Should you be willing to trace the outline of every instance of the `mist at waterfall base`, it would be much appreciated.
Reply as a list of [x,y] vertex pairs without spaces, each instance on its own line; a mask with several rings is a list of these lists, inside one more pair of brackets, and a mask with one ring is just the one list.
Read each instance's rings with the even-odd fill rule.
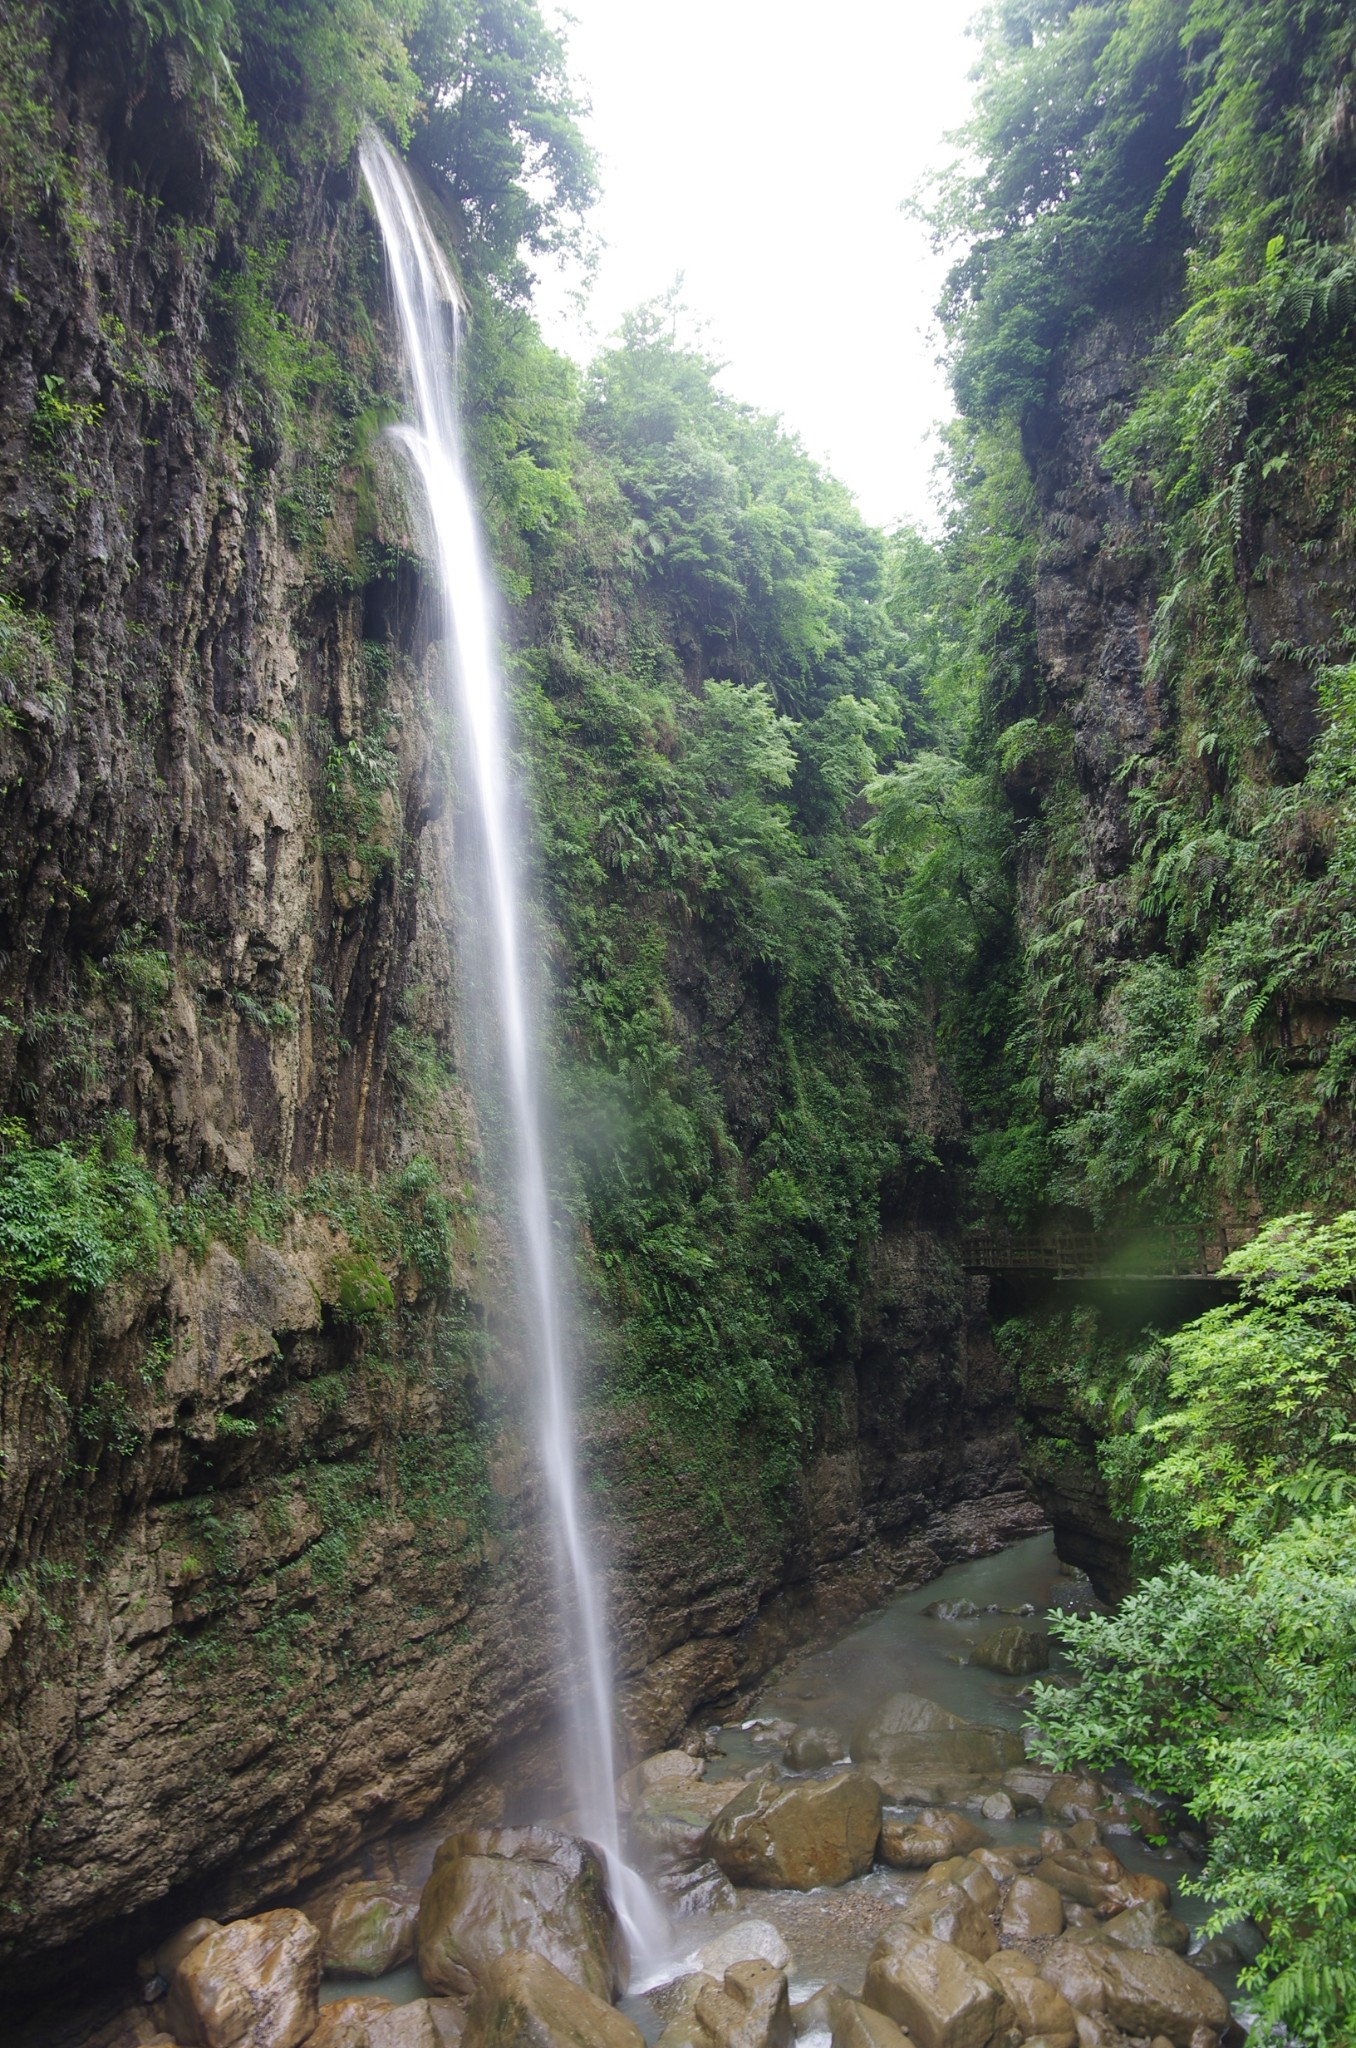
[[460,295],[404,168],[375,134],[360,143],[360,162],[384,241],[414,419],[391,430],[417,482],[429,558],[436,569],[443,616],[444,673],[462,744],[460,768],[467,830],[457,833],[457,884],[470,931],[458,935],[473,992],[484,968],[483,1034],[495,1044],[509,1208],[564,1633],[575,1630],[582,1674],[566,1699],[566,1760],[572,1804],[580,1829],[603,1853],[632,1958],[633,1979],[658,1963],[668,1937],[656,1899],[622,1858],[614,1784],[613,1689],[600,1590],[580,1512],[562,1285],[554,1247],[539,1069],[539,1001],[526,960],[522,814],[511,776],[505,682],[498,650],[495,595],[463,455],[456,371]]

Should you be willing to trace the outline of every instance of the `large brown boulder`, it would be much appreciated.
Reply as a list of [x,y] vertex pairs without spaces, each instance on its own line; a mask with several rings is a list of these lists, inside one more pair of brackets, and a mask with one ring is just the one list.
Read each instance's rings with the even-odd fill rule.
[[795,1728],[788,1739],[785,1752],[785,1761],[789,1769],[799,1772],[824,1768],[848,1757],[848,1747],[836,1730],[828,1727],[801,1725]]
[[419,1901],[398,1886],[376,1882],[364,1882],[343,1887],[322,1922],[322,1966],[327,1973],[379,1977],[408,1960],[414,1955]]
[[1037,1965],[1031,1958],[1017,1951],[1003,1951],[990,1958],[985,1967],[990,1979],[1011,2004],[1024,2040],[1041,2039],[1051,2044],[1051,2048],[1073,2048],[1077,2034],[1076,2017],[1073,2009],[1056,1987],[1040,1976]]
[[988,1846],[989,1837],[964,1815],[930,1807],[913,1820],[888,1815],[883,1819],[878,1852],[881,1859],[895,1867],[925,1869],[951,1856],[968,1854],[978,1847]]
[[862,2002],[895,2021],[920,2048],[984,2048],[1001,2039],[1016,2024],[1011,2006],[977,1961],[950,1944],[927,1937],[902,1920],[890,1924],[877,1941],[868,1960]]
[[1191,2048],[1192,2036],[1199,2027],[1218,2033],[1229,2020],[1228,2002],[1209,1979],[1171,1952],[1160,1947],[1149,1952],[1128,1948],[1100,1937],[1080,1941],[1062,1940],[1044,1958],[1040,1970],[1078,2012],[1104,2016],[1122,2031],[1139,2036],[1163,2035],[1183,2048]]
[[831,2033],[831,2048],[911,2048],[909,2038],[892,2019],[855,1999],[844,1997],[837,2010]]
[[1055,1937],[1063,1932],[1065,1921],[1063,1901],[1058,1890],[1041,1879],[1028,1875],[1020,1875],[1014,1879],[1003,1905],[1000,1926],[1002,1934],[1012,1940],[1029,1940]]
[[461,2048],[644,2048],[644,2038],[635,2025],[540,1955],[513,1949],[490,1962],[468,2011]]
[[703,1760],[683,1750],[667,1750],[647,1757],[627,1771],[617,1782],[616,1791],[619,1810],[625,1813],[640,1801],[655,1792],[672,1790],[679,1786],[698,1782],[704,1776],[705,1764]]
[[709,1828],[729,1803],[744,1787],[742,1782],[711,1782],[675,1777],[658,1781],[635,1796],[627,1820],[628,1845],[635,1862],[652,1873],[704,1859]]
[[280,1909],[224,1925],[189,1949],[172,1970],[165,2020],[178,2042],[198,2048],[294,2048],[312,2032],[317,2022],[321,1935],[298,1910]]
[[998,1949],[998,1940],[986,1915],[957,1884],[929,1881],[915,1892],[902,1911],[901,1919],[934,1940],[948,1942],[978,1961],[987,1960]]
[[852,1758],[871,1775],[890,1799],[905,1802],[959,1799],[969,1796],[982,1784],[997,1780],[1006,1769],[1023,1761],[1023,1743],[1017,1733],[963,1721],[921,1695],[901,1691],[891,1697],[855,1729],[851,1747]]
[[1127,1946],[1145,1950],[1165,1948],[1184,1955],[1190,1945],[1190,1933],[1187,1926],[1164,1908],[1159,1902],[1145,1900],[1107,1920],[1102,1928],[1107,1938]]
[[695,2001],[695,2019],[712,2048],[794,2048],[795,2035],[791,2018],[786,1975],[766,1962],[755,1959],[732,1964],[720,1986],[709,1981],[700,1990]]
[[1047,1669],[1049,1665],[1049,1648],[1046,1639],[1030,1629],[1015,1624],[996,1631],[984,1638],[969,1655],[972,1664],[1002,1675],[1019,1676]]
[[881,1825],[881,1793],[872,1779],[859,1769],[847,1768],[812,1778],[755,1784],[738,1793],[713,1824],[707,1837],[710,1854],[728,1878],[736,1884],[805,1890],[843,1883],[871,1868]]
[[927,1875],[929,1883],[949,1883],[959,1886],[984,1913],[995,1916],[1001,1907],[1002,1895],[999,1884],[984,1864],[969,1856],[955,1856],[930,1866]]
[[333,2002],[322,2009],[318,2025],[306,2042],[306,2048],[454,2048],[462,2036],[463,2014],[451,2001],[421,1999],[398,2005],[370,1996],[358,1996]]
[[437,1991],[464,1993],[477,1989],[494,1960],[509,1951],[530,1950],[608,2005],[623,1983],[627,1961],[601,1858],[589,1844],[562,1832],[535,1827],[519,1829],[474,1829],[452,1836],[441,1845],[420,1902],[418,1925],[418,1964],[427,1983]]

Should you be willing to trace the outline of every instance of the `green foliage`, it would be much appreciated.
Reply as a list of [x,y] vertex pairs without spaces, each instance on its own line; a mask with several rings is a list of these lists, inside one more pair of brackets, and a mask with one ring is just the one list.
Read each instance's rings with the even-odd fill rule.
[[66,1144],[45,1148],[34,1146],[23,1123],[9,1118],[0,1133],[0,1281],[14,1310],[23,1314],[67,1295],[92,1295],[126,1273],[154,1268],[168,1250],[165,1198],[136,1155],[132,1127],[124,1116],[110,1118],[101,1142],[83,1153]]
[[346,871],[352,862],[369,882],[392,866],[399,846],[399,815],[394,793],[397,785],[398,758],[384,740],[359,736],[331,748],[325,762],[321,814],[324,829],[321,841],[322,851]]
[[866,791],[925,717],[917,666],[883,603],[884,546],[791,439],[717,390],[713,364],[675,335],[673,308],[644,309],[591,373],[582,397],[492,305],[477,315],[470,389],[473,437],[500,546],[534,600],[539,650],[521,659],[516,704],[527,751],[563,1031],[555,1084],[597,1303],[607,1309],[602,1394],[644,1407],[673,1470],[720,1514],[739,1499],[757,1524],[797,1469],[823,1393],[818,1363],[850,1329],[885,1174],[898,1168],[907,1140],[901,1077],[916,980],[890,907],[894,886],[863,832]]
[[452,1212],[431,1160],[418,1157],[375,1182],[336,1169],[314,1178],[303,1191],[300,1205],[305,1213],[323,1214],[345,1231],[349,1244],[356,1287],[359,1269],[368,1274],[373,1296],[381,1293],[372,1273],[412,1266],[429,1288],[445,1288],[450,1278]]
[[1211,1900],[1213,1930],[1250,1915],[1265,1931],[1264,1947],[1243,1978],[1262,2019],[1292,2040],[1333,2048],[1349,2041],[1356,1998],[1356,1824],[1349,1790],[1356,1770],[1356,1512],[1345,1507],[1298,1519],[1263,1542],[1227,1577],[1177,1563],[1129,1596],[1115,1615],[1062,1619],[1054,1626],[1081,1674],[1076,1686],[1035,1688],[1036,1755],[1056,1765],[1124,1766],[1145,1785],[1174,1798],[1210,1830],[1206,1867],[1183,1887]]
[[330,1276],[335,1298],[335,1310],[340,1319],[350,1323],[368,1322],[391,1312],[394,1307],[394,1296],[389,1279],[374,1258],[364,1253],[341,1254],[333,1261]]
[[[1080,1673],[1072,1689],[1040,1687],[1034,1707],[1039,1753],[1060,1764],[1120,1765],[1209,1825],[1209,1861],[1190,1887],[1211,1900],[1216,1928],[1252,1915],[1267,1937],[1249,1982],[1264,2019],[1315,2045],[1347,2041],[1356,1990],[1349,1785],[1352,1770],[1356,1608],[1356,1212],[1323,1223],[1306,1214],[1277,1218],[1225,1263],[1240,1293],[1120,1365],[1104,1354],[1078,1385],[1077,1346],[1052,1347],[1056,1381],[1105,1435],[1101,1458],[1122,1506],[1135,1516],[1140,1560],[1160,1567],[1113,1616],[1061,1621],[1057,1628]],[[1026,1373],[1040,1361],[1040,1343],[1019,1332]]]
[[426,0],[410,47],[426,95],[414,146],[415,159],[445,182],[462,220],[474,268],[508,298],[525,296],[532,278],[525,259],[579,245],[579,223],[595,197],[593,157],[577,124],[584,110],[570,86],[561,36],[548,26],[534,0]]

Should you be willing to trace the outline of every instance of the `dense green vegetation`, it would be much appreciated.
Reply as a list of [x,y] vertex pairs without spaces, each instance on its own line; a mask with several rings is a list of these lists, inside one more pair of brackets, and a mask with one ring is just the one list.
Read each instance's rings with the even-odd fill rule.
[[534,595],[533,641],[519,655],[518,710],[532,753],[536,834],[558,986],[558,1094],[595,1300],[609,1311],[600,1330],[607,1397],[646,1403],[684,1468],[721,1479],[724,1496],[759,1479],[770,1503],[797,1468],[824,1397],[818,1363],[852,1324],[866,1250],[878,1227],[881,1183],[910,1153],[909,1106],[902,1075],[917,1022],[918,974],[900,942],[894,885],[864,828],[868,789],[930,712],[886,604],[890,552],[837,487],[772,423],[724,397],[702,352],[677,337],[678,308],[644,309],[580,385],[513,317],[480,300],[473,340],[473,429],[508,583]]
[[1189,1885],[1212,1901],[1215,1928],[1252,1915],[1266,1931],[1265,1947],[1247,1977],[1265,2017],[1306,2042],[1345,2041],[1356,1999],[1350,1786],[1356,1765],[1356,1523],[1351,1502],[1356,1479],[1356,1214],[1347,1211],[1325,1225],[1304,1214],[1277,1220],[1227,1263],[1241,1294],[1141,1354],[1120,1393],[1122,1430],[1102,1452],[1115,1497],[1135,1521],[1144,1566],[1159,1565],[1114,1616],[1062,1622],[1059,1630],[1081,1673],[1074,1688],[1041,1687],[1035,1710],[1043,1755],[1126,1767],[1208,1826],[1207,1866]]
[[[1251,1983],[1266,2021],[1314,2043],[1349,2040],[1356,1985],[1350,1882],[1352,1234],[1353,730],[1353,324],[1356,290],[1350,211],[1356,146],[1347,112],[1356,28],[1345,6],[1202,0],[1008,1],[989,10],[968,169],[942,191],[938,231],[965,238],[944,302],[959,402],[953,527],[921,587],[952,623],[937,653],[956,705],[943,760],[894,777],[877,825],[917,873],[941,878],[944,906],[910,907],[915,929],[960,970],[943,1010],[943,1036],[974,1113],[975,1203],[1019,1223],[1075,1213],[1100,1225],[1193,1220],[1261,1231],[1228,1265],[1241,1295],[1166,1338],[1127,1344],[1089,1310],[1016,1317],[1002,1333],[1044,1437],[1032,1454],[1057,1466],[1091,1440],[1114,1504],[1132,1525],[1143,1584],[1116,1616],[1066,1628],[1084,1677],[1073,1692],[1043,1691],[1037,1715],[1049,1756],[1131,1768],[1210,1825],[1211,1857],[1201,1882],[1225,1921],[1253,1913],[1267,1934]],[[1083,673],[1070,690],[1037,642],[1037,599],[1085,597],[1093,581],[1151,596],[1147,658],[1120,671],[1148,715],[1127,715]],[[1095,415],[1081,498],[1050,499],[1082,365],[1109,334],[1138,378]],[[1102,523],[1074,584],[1057,580],[1079,518]]]

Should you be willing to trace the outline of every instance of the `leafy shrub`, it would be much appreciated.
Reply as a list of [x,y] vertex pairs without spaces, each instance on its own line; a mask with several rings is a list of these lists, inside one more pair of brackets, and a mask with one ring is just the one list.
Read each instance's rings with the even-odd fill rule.
[[82,1153],[67,1144],[35,1148],[23,1123],[10,1118],[0,1128],[0,1281],[16,1310],[26,1312],[65,1293],[88,1296],[127,1272],[151,1267],[168,1251],[167,1206],[161,1190],[136,1156],[131,1120],[118,1115],[109,1120],[101,1143]]

